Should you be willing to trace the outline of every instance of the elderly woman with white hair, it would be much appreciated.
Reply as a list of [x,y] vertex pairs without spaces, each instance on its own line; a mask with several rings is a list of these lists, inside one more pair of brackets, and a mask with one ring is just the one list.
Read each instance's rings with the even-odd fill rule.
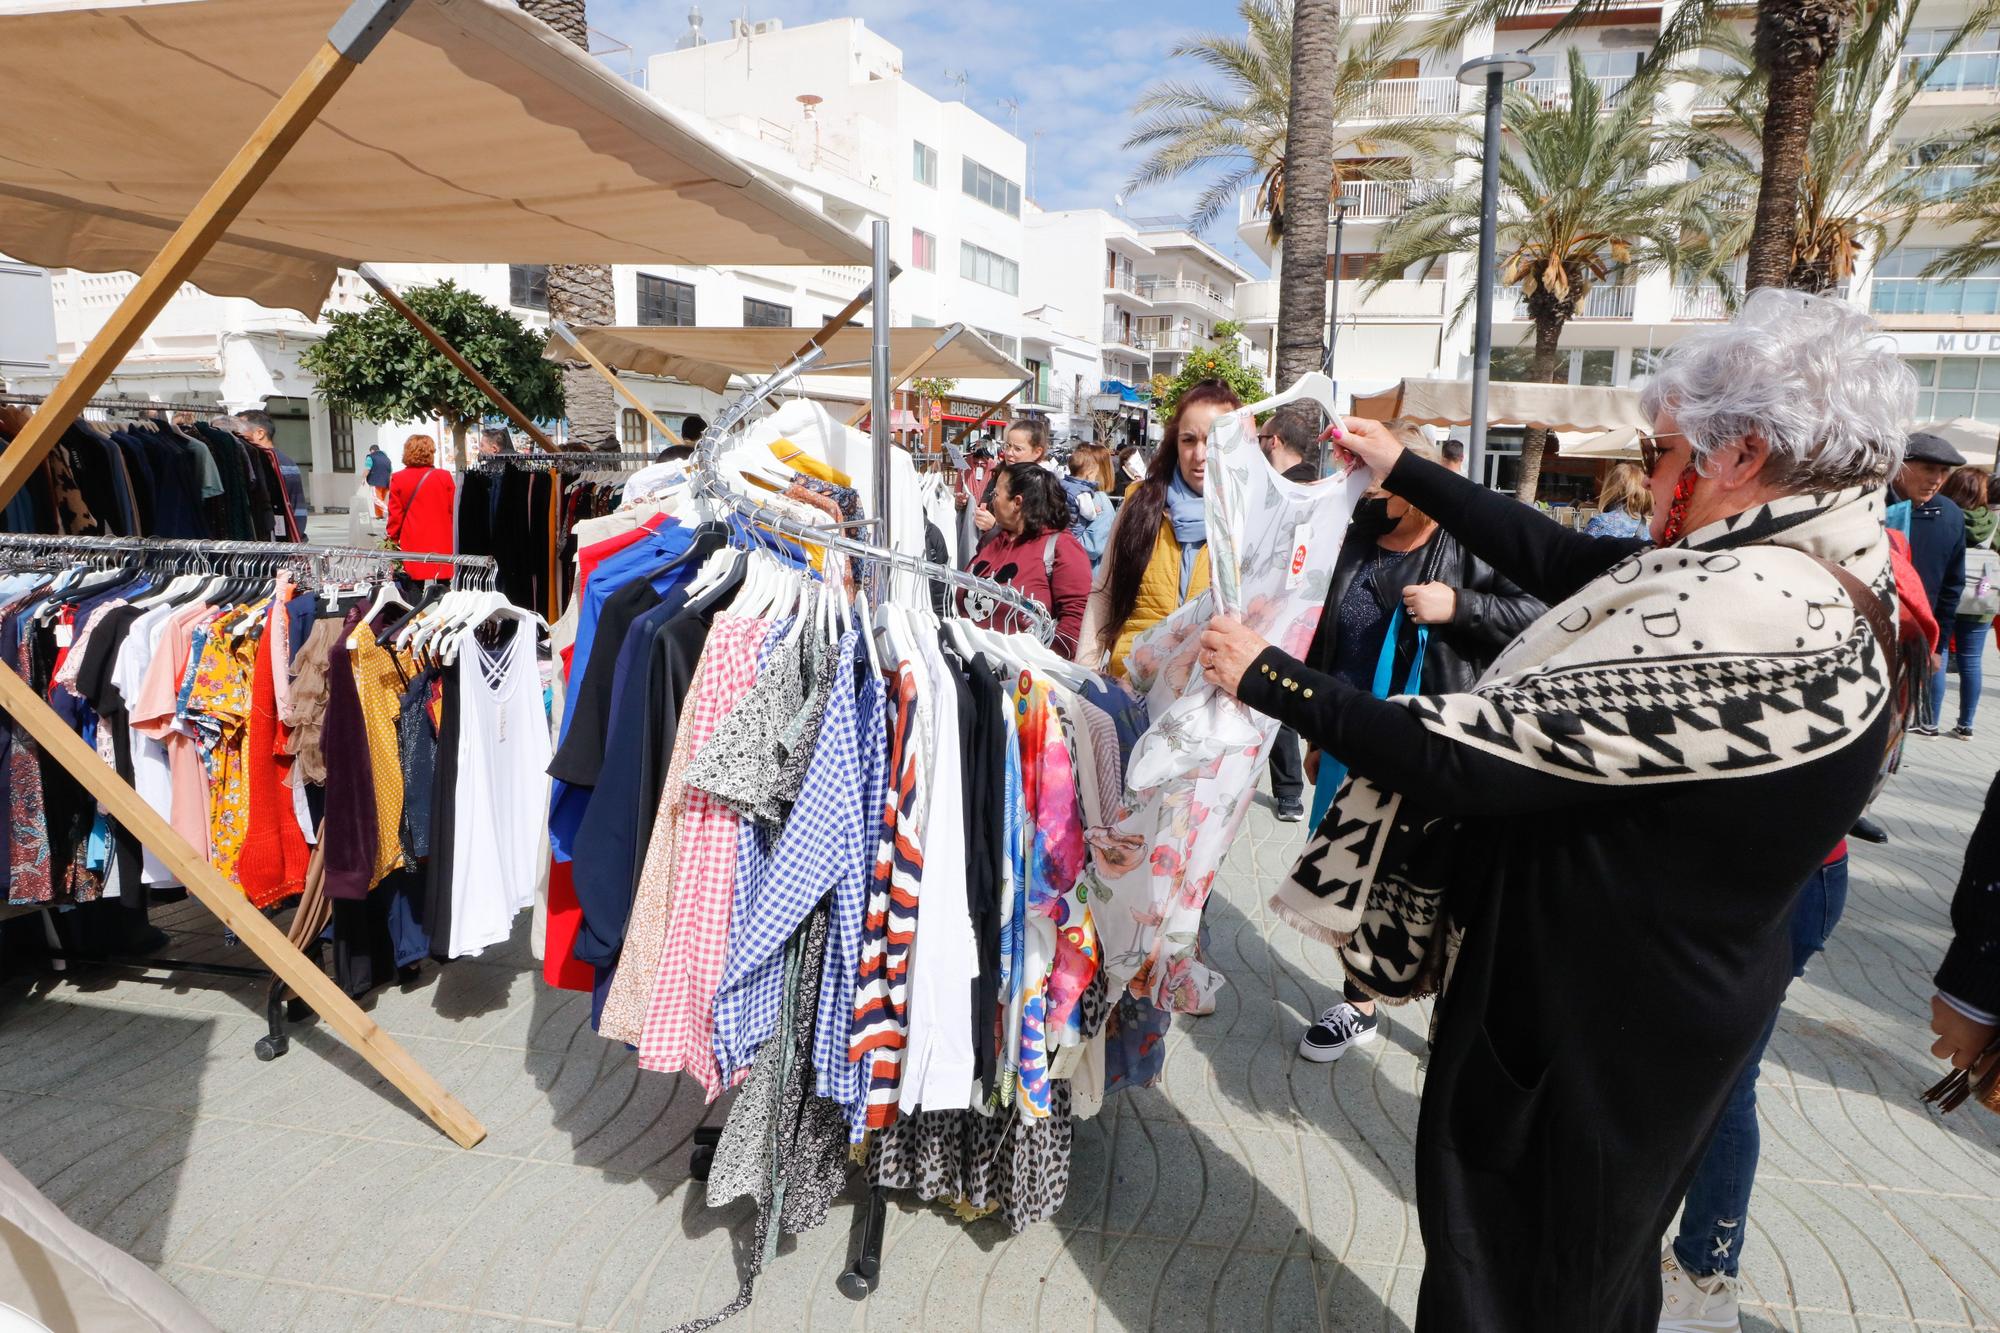
[[1392,1002],[1442,991],[1417,1138],[1417,1189],[1427,1261],[1418,1307],[1418,1333],[1652,1332],[1661,1316],[1660,1243],[1723,1104],[1793,973],[1787,923],[1796,894],[1865,807],[1900,723],[1894,592],[1880,486],[1897,469],[1916,384],[1864,316],[1837,302],[1772,290],[1754,294],[1733,322],[1675,345],[1643,400],[1656,428],[1641,447],[1655,502],[1651,538],[1589,538],[1404,451],[1377,423],[1348,418],[1340,445],[1507,578],[1550,606],[1467,692],[1382,700],[1309,668],[1228,619],[1214,621],[1202,642],[1207,678],[1348,764],[1350,779],[1272,905],[1293,926],[1336,946],[1350,980]]

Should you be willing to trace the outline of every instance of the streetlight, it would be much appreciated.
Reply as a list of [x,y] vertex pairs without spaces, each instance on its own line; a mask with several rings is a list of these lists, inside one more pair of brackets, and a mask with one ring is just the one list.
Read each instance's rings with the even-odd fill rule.
[[1502,86],[1528,78],[1535,70],[1533,60],[1522,52],[1478,57],[1463,64],[1456,73],[1458,83],[1485,89],[1481,211],[1477,272],[1474,361],[1466,476],[1483,485],[1483,475],[1493,310],[1493,273],[1499,180]]
[[[1342,276],[1342,243],[1345,213],[1351,208],[1360,207],[1360,196],[1343,191],[1333,200],[1333,217],[1334,239],[1331,264],[1332,279],[1323,371],[1331,380],[1338,334],[1339,289]],[[1331,442],[1322,441],[1319,471],[1321,476],[1327,475],[1331,465]]]

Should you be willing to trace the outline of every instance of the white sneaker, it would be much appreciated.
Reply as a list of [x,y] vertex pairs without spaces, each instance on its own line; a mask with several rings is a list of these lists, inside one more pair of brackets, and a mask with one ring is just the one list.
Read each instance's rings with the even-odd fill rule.
[[1379,1034],[1377,1016],[1363,1013],[1353,1004],[1343,1001],[1328,1008],[1302,1037],[1299,1049],[1300,1056],[1308,1061],[1324,1063],[1339,1060],[1351,1047],[1375,1040]]
[[1737,1281],[1725,1275],[1697,1278],[1683,1270],[1670,1246],[1662,1258],[1663,1304],[1658,1333],[1740,1333]]

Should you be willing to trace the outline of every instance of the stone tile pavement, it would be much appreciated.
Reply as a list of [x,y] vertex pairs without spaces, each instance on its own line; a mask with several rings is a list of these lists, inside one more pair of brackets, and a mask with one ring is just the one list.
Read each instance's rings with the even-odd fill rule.
[[[454,1148],[324,1029],[302,1024],[283,1060],[258,1063],[262,988],[201,978],[99,975],[71,984],[0,988],[0,1150],[79,1222],[154,1265],[227,1330],[657,1330],[725,1304],[751,1230],[747,1206],[710,1211],[686,1174],[690,1134],[709,1114],[691,1082],[636,1071],[631,1055],[590,1032],[585,999],[540,985],[522,931],[511,945],[377,996],[373,1013],[485,1121],[490,1137],[470,1152]],[[882,1286],[866,1304],[849,1303],[834,1288],[854,1244],[852,1197],[823,1229],[785,1244],[735,1328],[1268,1329],[1405,1333],[1422,1271],[1411,1161],[1426,1013],[1395,1012],[1383,1040],[1331,1068],[1296,1059],[1297,1033],[1332,996],[1333,959],[1264,912],[1265,887],[1287,868],[1300,834],[1258,808],[1231,855],[1209,915],[1215,948],[1232,983],[1213,1017],[1178,1021],[1163,1086],[1117,1100],[1077,1134],[1074,1183],[1060,1217],[1015,1237],[994,1219],[968,1225],[906,1198],[891,1209]],[[1792,991],[1759,1087],[1765,1146],[1746,1254],[1746,1329],[1793,1333],[2000,1330],[2000,1119],[1966,1111],[1943,1123],[1920,1111],[1914,1095],[1935,1077],[1926,1036],[1928,977],[1942,949],[1959,854],[2000,756],[2000,703],[1987,739],[1921,741],[1878,809],[1894,835],[1888,847],[1855,846],[1851,903],[1828,953]],[[193,905],[172,914],[178,953],[231,955],[212,921]]]

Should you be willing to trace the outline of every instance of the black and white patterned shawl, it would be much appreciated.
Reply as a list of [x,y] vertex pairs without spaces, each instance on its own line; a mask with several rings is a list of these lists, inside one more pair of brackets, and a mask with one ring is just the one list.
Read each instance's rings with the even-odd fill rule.
[[[1896,607],[1880,491],[1859,489],[1784,498],[1701,529],[1674,546],[1642,551],[1619,563],[1523,631],[1469,693],[1398,698],[1433,733],[1518,764],[1586,784],[1649,784],[1718,780],[1782,770],[1809,762],[1867,731],[1889,699],[1888,658],[1836,579],[1810,556],[1838,563]],[[1351,774],[1271,906],[1298,929],[1339,946],[1350,977],[1385,1000],[1411,1000],[1439,989],[1446,950],[1434,947],[1454,825],[1422,810],[1422,792],[1396,793]]]

